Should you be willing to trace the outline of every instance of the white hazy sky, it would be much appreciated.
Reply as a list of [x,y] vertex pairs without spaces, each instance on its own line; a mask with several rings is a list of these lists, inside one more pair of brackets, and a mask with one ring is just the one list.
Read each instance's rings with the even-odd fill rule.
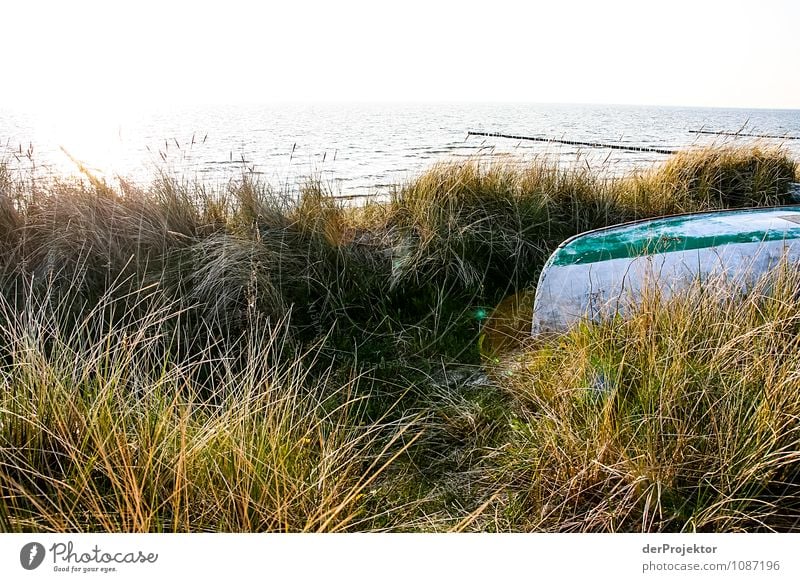
[[800,108],[800,0],[563,0],[516,2],[505,0],[311,1],[251,2],[220,0],[211,3],[143,0],[89,1],[4,0],[0,6],[0,41],[3,51],[0,79],[0,107],[130,106],[140,104],[231,103],[273,101],[513,101]]

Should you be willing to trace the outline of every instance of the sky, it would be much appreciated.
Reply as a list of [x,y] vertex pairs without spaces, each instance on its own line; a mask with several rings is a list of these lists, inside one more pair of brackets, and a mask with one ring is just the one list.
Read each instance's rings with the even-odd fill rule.
[[340,1],[289,0],[280,2],[132,0],[100,1],[3,0],[0,16],[0,42],[3,48],[0,106],[60,110],[79,107],[95,109],[161,105],[314,101],[500,101],[787,108],[800,108],[800,0],[673,0],[661,2],[642,0],[569,0],[513,2],[508,0]]

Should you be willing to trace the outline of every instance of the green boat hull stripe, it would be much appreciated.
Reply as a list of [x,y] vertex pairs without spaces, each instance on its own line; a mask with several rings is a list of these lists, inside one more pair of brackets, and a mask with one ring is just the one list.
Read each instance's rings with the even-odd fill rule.
[[[568,244],[557,250],[551,260],[552,265],[587,264],[622,258],[716,247],[723,245],[775,241],[800,238],[800,224],[794,221],[800,212],[783,209],[780,214],[769,217],[771,224],[767,227],[756,225],[743,229],[744,224],[725,220],[729,213],[715,215],[712,220],[707,217],[678,217],[660,222],[649,222],[591,233],[575,238]],[[710,220],[717,224],[701,224]]]

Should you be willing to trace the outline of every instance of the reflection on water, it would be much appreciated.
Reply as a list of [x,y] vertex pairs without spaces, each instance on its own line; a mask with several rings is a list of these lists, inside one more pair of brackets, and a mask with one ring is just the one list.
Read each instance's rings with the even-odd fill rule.
[[[284,105],[191,107],[158,111],[60,111],[40,115],[0,110],[0,158],[21,171],[30,171],[33,163],[38,174],[74,174],[77,170],[69,154],[99,175],[109,178],[120,175],[140,184],[151,180],[156,169],[164,169],[190,179],[222,183],[250,172],[277,186],[291,188],[311,175],[320,177],[338,193],[346,195],[378,192],[409,178],[440,161],[478,157],[522,164],[536,156],[547,156],[565,165],[579,165],[617,174],[665,160],[662,154],[610,150],[500,138],[467,136],[468,131],[496,132],[547,138],[671,149],[713,143],[752,143],[754,139],[691,133],[695,130],[725,131],[800,136],[800,111],[559,105],[495,104],[288,104]],[[765,143],[782,144],[800,159],[800,140],[761,140]]]

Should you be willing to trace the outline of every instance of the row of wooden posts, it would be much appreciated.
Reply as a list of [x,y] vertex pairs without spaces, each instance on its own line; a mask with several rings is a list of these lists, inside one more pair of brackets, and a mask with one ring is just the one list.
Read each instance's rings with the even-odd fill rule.
[[[537,137],[517,135],[494,132],[488,132],[468,131],[467,136],[473,136],[496,137],[511,139],[582,146],[626,151],[654,153],[670,155],[676,153],[677,150],[662,148],[594,142],[589,142],[561,139],[546,137]],[[710,131],[709,130],[689,130],[689,133],[763,138],[777,139],[798,140],[800,137],[790,136],[782,136],[762,134],[754,134],[738,132]]]

